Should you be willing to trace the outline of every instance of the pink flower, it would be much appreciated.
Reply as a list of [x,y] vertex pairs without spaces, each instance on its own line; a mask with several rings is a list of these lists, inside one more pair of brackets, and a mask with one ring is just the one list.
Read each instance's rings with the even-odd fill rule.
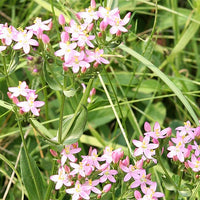
[[124,153],[121,148],[119,148],[115,150],[112,152],[112,157],[113,163],[118,163],[120,159],[124,156]]
[[164,194],[160,192],[156,192],[157,183],[155,182],[153,182],[150,186],[150,188],[145,187],[141,188],[143,193],[145,194],[142,199],[149,200],[157,200],[157,198],[165,197],[164,196]]
[[178,158],[180,162],[184,162],[184,153],[187,153],[187,149],[185,148],[185,144],[178,138],[171,138],[175,140],[172,141],[176,143],[176,146],[170,146],[166,149],[170,151],[167,155],[167,157],[172,158],[176,156],[178,157],[176,158]]
[[69,63],[71,60],[76,51],[74,49],[76,48],[77,44],[75,43],[71,43],[71,44],[68,42],[60,42],[59,44],[61,49],[57,50],[55,53],[55,55],[60,57],[63,56],[64,56],[65,63]]
[[139,179],[139,175],[138,175],[136,167],[132,165],[128,165],[130,166],[128,167],[121,165],[121,169],[125,172],[127,173],[124,178],[124,182],[126,182],[130,180],[131,178],[135,178]]
[[18,87],[9,87],[8,90],[13,93],[11,96],[11,98],[20,96],[21,95],[25,97],[27,96],[28,92],[29,91],[28,86],[25,81],[21,82],[20,80],[19,83]]
[[82,162],[79,162],[79,164],[75,163],[70,163],[70,166],[74,168],[74,170],[70,172],[70,175],[73,175],[78,174],[82,176],[83,177],[85,177],[85,168]]
[[82,25],[77,24],[74,20],[71,20],[70,23],[70,27],[65,27],[65,31],[72,34],[72,39],[76,38],[77,39],[81,33],[82,34],[84,33],[82,32],[86,29],[87,25],[81,24]]
[[81,151],[81,148],[78,148],[78,144],[76,142],[75,144],[67,145],[65,145],[65,147],[61,152],[62,157],[61,158],[61,165],[63,166],[65,163],[67,159],[68,159],[73,162],[77,161],[76,160],[75,156],[72,154],[75,154]]
[[8,46],[10,46],[12,42],[13,39],[18,32],[13,26],[8,27],[8,25],[6,24],[1,27],[2,29],[0,34],[0,38],[3,42],[4,43]]
[[80,34],[79,35],[77,38],[72,38],[71,41],[77,41],[77,45],[80,47],[83,47],[87,44],[89,47],[94,48],[94,46],[91,42],[92,39],[93,41],[95,37],[94,35],[90,35],[84,32]]
[[110,170],[110,166],[109,165],[106,169],[99,174],[101,177],[100,179],[99,179],[101,183],[105,182],[107,179],[111,182],[114,182],[112,183],[116,182],[115,178],[112,176],[118,174],[117,170]]
[[149,137],[148,135],[144,137],[142,142],[137,140],[134,140],[132,141],[135,146],[138,147],[135,151],[134,154],[135,156],[144,155],[146,158],[151,159],[152,159],[152,155],[156,154],[155,153],[153,150],[157,148],[158,148],[159,144],[148,143],[150,142],[150,135]]
[[28,101],[25,101],[17,103],[17,106],[21,108],[22,111],[26,113],[27,112],[31,111],[35,116],[39,116],[39,112],[40,110],[36,108],[41,107],[45,104],[43,101],[35,101],[35,100],[37,97],[37,95],[35,95],[35,91],[32,91],[31,93],[30,91],[26,97],[26,100]]
[[50,176],[50,178],[53,182],[57,182],[56,183],[55,189],[57,190],[61,188],[63,184],[66,186],[71,186],[71,181],[69,179],[67,174],[65,174],[65,169],[62,167],[60,167],[58,173],[58,175],[54,175]]
[[90,154],[87,156],[82,156],[83,160],[81,161],[86,165],[88,165],[96,167],[98,170],[100,167],[99,162],[97,162],[101,160],[98,156],[97,151],[98,150],[94,149],[92,150],[91,150]]
[[84,199],[90,199],[89,195],[87,193],[88,189],[90,189],[90,187],[88,186],[81,185],[79,181],[76,181],[75,186],[74,188],[66,189],[66,192],[70,194],[73,194],[72,199],[73,200],[77,200],[81,197]]
[[33,32],[31,31],[23,30],[25,31],[20,31],[14,39],[17,43],[13,46],[14,51],[15,50],[23,48],[23,52],[24,50],[25,54],[28,54],[30,51],[30,45],[33,46],[38,46],[39,44],[36,40],[32,39],[31,39],[33,35]]
[[35,35],[39,38],[41,38],[41,36],[44,30],[45,31],[49,31],[50,29],[49,24],[50,24],[52,20],[50,19],[43,21],[42,22],[41,18],[37,17],[34,22],[34,25],[33,25],[26,27],[26,29],[31,30],[32,30]]
[[113,150],[112,152],[113,148],[111,147],[107,147],[109,146],[105,147],[104,152],[104,154],[100,157],[100,161],[107,161],[105,162],[110,164],[112,161],[112,156]]
[[112,23],[114,17],[115,18],[117,16],[119,16],[119,10],[120,9],[116,8],[112,10],[110,10],[110,8],[99,7],[99,9],[98,13],[99,17],[103,19],[104,26],[109,24]]
[[88,186],[88,192],[87,192],[89,196],[91,191],[97,194],[101,194],[101,191],[96,187],[94,186],[97,186],[99,184],[99,180],[94,180],[90,179],[86,181],[84,185],[84,186]]
[[[167,128],[161,131],[161,130],[160,126],[158,122],[155,122],[154,128],[154,132],[151,132],[151,129],[149,130],[149,125],[148,128],[146,127],[149,131],[145,133],[144,135],[149,135],[151,137],[156,139],[161,138],[165,138],[168,133],[171,132],[171,128]],[[147,126],[147,125],[148,124],[144,125]]]
[[110,23],[111,27],[112,26],[110,30],[111,35],[112,34],[116,34],[119,30],[121,32],[125,32],[129,31],[125,28],[123,27],[129,22],[131,14],[129,11],[129,14],[128,12],[122,21],[119,15],[114,17],[114,18]]
[[141,185],[141,189],[143,187],[146,187],[146,184],[151,185],[153,183],[150,179],[149,181],[147,174],[146,176],[146,170],[142,169],[141,170],[137,170],[137,176],[132,177],[136,180],[131,184],[131,186],[129,187],[134,188],[135,188]]
[[188,161],[188,164],[191,169],[195,172],[199,172],[200,170],[200,157],[197,158],[194,154],[192,154],[191,159],[191,161]]
[[200,154],[200,145],[198,145],[196,141],[194,141],[194,145],[192,145],[192,147],[195,151],[195,156],[199,156]]
[[192,139],[196,138],[195,137],[195,133],[194,135],[195,128],[192,128],[191,125],[190,121],[186,121],[188,122],[184,122],[184,126],[177,127],[176,130],[179,131],[179,135],[184,136],[186,136],[188,133],[188,136]]
[[66,63],[64,63],[64,66],[68,68],[71,67],[72,67],[72,71],[75,73],[78,73],[80,67],[84,68],[83,67],[89,68],[90,66],[90,64],[84,60],[85,56],[84,52],[82,51],[79,53],[80,52],[76,52],[72,55],[74,56],[72,57],[70,62]]
[[81,12],[77,13],[78,17],[82,18],[83,20],[84,18],[84,22],[85,24],[89,24],[94,20],[98,20],[99,17],[97,12],[95,11],[96,5],[95,1],[93,0],[91,0],[91,2],[90,7],[85,10],[85,12]]
[[86,52],[88,56],[86,60],[89,62],[91,62],[95,61],[100,64],[104,63],[105,64],[109,64],[109,61],[103,58],[103,53],[104,53],[103,49],[96,48],[95,51],[91,51],[87,50]]

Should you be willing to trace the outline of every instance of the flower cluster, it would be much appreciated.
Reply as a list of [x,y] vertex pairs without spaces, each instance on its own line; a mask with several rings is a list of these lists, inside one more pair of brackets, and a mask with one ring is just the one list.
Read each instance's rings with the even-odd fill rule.
[[142,199],[140,191],[142,191],[144,195],[143,199],[156,199],[164,196],[161,192],[156,192],[156,188],[157,184],[151,180],[151,174],[147,174],[146,170],[143,167],[143,159],[139,160],[135,165],[130,164],[128,155],[124,160],[124,153],[121,148],[114,150],[110,147],[104,147],[103,155],[99,156],[97,150],[90,147],[89,154],[85,156],[81,156],[82,160],[80,161],[74,156],[82,150],[78,147],[78,143],[74,143],[76,144],[66,145],[59,155],[56,151],[51,150],[52,155],[58,158],[58,162],[60,165],[58,170],[58,174],[50,176],[50,179],[56,183],[55,189],[58,190],[64,185],[66,187],[65,191],[72,196],[72,200],[85,199],[90,199],[90,195],[96,195],[98,199],[104,199],[104,195],[108,192],[114,187],[122,181],[120,177],[124,177],[123,181],[126,182],[129,187],[127,191],[134,190],[135,192],[136,199]]
[[[137,148],[135,149],[134,156],[139,157],[137,156],[142,156],[142,159],[145,160],[151,160],[155,163],[157,163],[157,161],[153,156],[156,154],[155,149],[157,149],[159,146],[159,140],[171,135],[171,131],[173,131],[169,127],[163,130],[162,131],[158,122],[156,122],[154,126],[153,131],[151,131],[151,127],[149,123],[145,121],[144,128],[146,132],[144,133],[145,137],[141,137],[140,140],[141,141],[135,140],[132,141],[133,143]],[[152,143],[151,141],[152,139]]]
[[175,138],[171,138],[171,140],[169,143],[169,147],[167,148],[169,152],[167,155],[170,158],[174,158],[172,159],[176,161],[179,160],[182,164],[185,160],[185,165],[186,167],[190,167],[194,172],[199,172],[200,170],[200,145],[198,145],[197,141],[199,141],[200,133],[200,127],[195,128],[191,127],[191,123],[188,121],[184,123],[184,126],[177,127],[176,130],[176,136]]
[[8,26],[8,24],[6,23],[4,24],[0,24],[0,37],[2,45],[1,47],[0,45],[0,52],[5,50],[9,45],[10,47],[13,41],[16,43],[11,47],[15,50],[21,49],[22,48],[25,54],[28,54],[30,51],[30,46],[39,46],[39,44],[37,40],[33,39],[32,38],[34,34],[38,39],[41,39],[44,43],[48,43],[49,42],[49,38],[45,33],[44,35],[43,31],[48,31],[52,28],[52,24],[51,19],[47,20],[42,22],[40,18],[36,18],[33,25],[27,27],[26,26],[24,30],[20,28],[18,30],[14,27],[12,26]]
[[[107,8],[99,7],[99,11],[96,11],[96,5],[95,0],[91,0],[91,6],[84,11],[86,12],[81,12],[77,13],[78,22],[72,19],[69,24],[69,26],[65,26],[65,19],[63,15],[59,15],[59,21],[60,25],[62,25],[64,30],[61,34],[61,41],[59,44],[60,49],[55,52],[55,55],[62,58],[64,61],[63,65],[63,69],[67,71],[69,67],[72,68],[73,73],[78,73],[80,69],[83,74],[90,67],[92,63],[95,68],[97,68],[99,64],[109,64],[109,61],[104,58],[104,50],[99,48],[101,42],[99,39],[105,31],[108,26],[110,26],[110,33],[112,34],[121,35],[121,32],[127,32],[127,30],[124,26],[129,22],[130,18],[130,13],[127,14],[123,20],[120,17],[118,8],[111,10]],[[97,31],[98,27],[95,26],[100,23],[99,33],[97,38],[93,33],[93,28]]]
[[[38,107],[42,107],[45,103],[42,101],[35,101],[38,96],[35,92],[37,91],[28,88],[28,86],[25,81],[21,82],[22,81],[19,81],[19,85],[16,87],[10,87],[8,88],[9,92],[7,94],[10,99],[12,99],[13,103],[20,107],[20,112],[21,114],[26,113],[30,111],[36,116],[39,116],[40,109],[38,109]],[[21,101],[21,103],[18,99],[19,97],[23,97],[27,100],[25,101]]]

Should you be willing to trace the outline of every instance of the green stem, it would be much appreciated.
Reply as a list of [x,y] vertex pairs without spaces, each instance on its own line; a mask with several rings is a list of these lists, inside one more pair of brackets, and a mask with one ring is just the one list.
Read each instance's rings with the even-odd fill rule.
[[112,101],[108,91],[101,76],[99,72],[98,71],[98,76],[101,83],[103,87],[109,102],[111,106],[117,121],[119,125],[121,131],[126,143],[131,155],[133,156],[133,153],[127,137],[123,127],[120,120],[115,108]]
[[41,79],[43,90],[44,97],[45,101],[45,119],[47,122],[49,118],[48,115],[48,98],[46,85],[43,72],[41,69]]
[[[58,142],[61,143],[62,137],[62,132],[63,118],[64,110],[65,100],[65,96],[62,90],[61,103],[60,112],[59,125],[58,138]],[[64,75],[63,86],[63,90],[65,89],[66,83],[66,79],[65,72],[64,70]]]
[[3,62],[4,70],[5,77],[8,88],[10,85],[8,76],[8,72],[7,69],[5,56],[2,55]]
[[36,182],[34,173],[32,167],[28,151],[24,137],[23,131],[22,128],[21,122],[17,114],[16,115],[17,121],[20,133],[20,134],[22,141],[25,153],[27,158],[28,166],[30,170],[31,174],[31,176],[33,179],[33,180],[36,190],[38,197],[40,197],[40,194],[37,182]]
[[[48,186],[44,200],[49,200],[50,198],[51,192],[54,184],[53,181],[50,181],[48,185]],[[55,167],[57,162],[56,161],[55,159],[53,162],[51,173],[52,174],[56,173],[55,172]]]

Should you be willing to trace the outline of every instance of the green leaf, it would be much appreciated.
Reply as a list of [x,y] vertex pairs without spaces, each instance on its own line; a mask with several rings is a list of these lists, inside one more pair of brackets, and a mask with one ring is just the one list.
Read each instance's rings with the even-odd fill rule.
[[128,47],[124,45],[120,45],[119,47],[124,51],[126,52],[141,62],[158,76],[176,95],[186,108],[197,125],[199,124],[199,122],[198,118],[195,113],[191,106],[185,97],[176,85],[158,68],[145,58],[141,55],[139,54],[135,51]]
[[[72,144],[78,141],[81,136],[83,133],[85,129],[85,127],[87,120],[87,110],[84,106],[83,108],[79,114],[77,116],[71,125],[71,120],[73,120],[73,116],[66,119],[63,124],[63,134],[65,137],[63,143],[64,144]],[[69,128],[68,126],[71,126],[69,130]]]
[[[52,9],[51,4],[46,1],[42,0],[34,0],[37,4],[41,6],[45,9],[51,12],[52,12]],[[67,16],[62,12],[60,11],[62,10],[60,10],[55,7],[54,8],[55,14],[57,17],[61,14],[65,17],[66,23],[69,23],[70,20],[68,16]]]
[[47,71],[46,67],[46,63],[44,63],[43,67],[43,71],[45,79],[51,89],[58,91],[61,91],[62,89],[61,84],[59,84],[56,80],[56,78],[55,80],[52,76],[51,78],[49,74]]
[[69,89],[71,90],[64,90],[63,92],[66,97],[73,97],[76,93],[77,90],[73,89]]
[[40,135],[42,134],[42,136],[49,136],[47,137],[52,138],[53,136],[48,130],[48,128],[47,130],[45,126],[44,126],[38,121],[34,118],[31,118],[30,120],[31,124]]
[[13,109],[12,108],[12,105],[2,100],[0,100],[0,106],[5,108],[9,110]]
[[[21,154],[20,160],[20,164],[22,179],[28,194],[29,200],[43,200],[44,198],[46,186],[41,174],[35,162],[31,156],[27,157],[25,153],[24,149],[22,149]],[[31,166],[29,166],[28,161],[29,159],[30,163]],[[29,168],[31,167],[31,169]]]

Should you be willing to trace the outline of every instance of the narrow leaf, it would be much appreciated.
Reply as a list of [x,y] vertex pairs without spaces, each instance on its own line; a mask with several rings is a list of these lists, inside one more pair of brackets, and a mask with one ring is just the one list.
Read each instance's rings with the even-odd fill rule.
[[[29,200],[42,200],[44,199],[45,191],[45,183],[39,170],[35,162],[29,153],[29,159],[26,155],[24,149],[22,149],[21,154],[20,160],[20,164],[22,179],[28,194]],[[31,166],[28,163],[28,159],[30,162]],[[29,168],[31,167],[31,169]]]
[[0,106],[5,108],[9,110],[13,109],[12,108],[12,105],[2,100],[0,100]]
[[141,55],[139,54],[135,51],[124,45],[120,45],[119,47],[124,51],[126,52],[141,62],[158,76],[176,95],[186,108],[197,125],[199,124],[199,121],[194,111],[189,103],[185,97],[176,85],[158,68],[145,58]]

